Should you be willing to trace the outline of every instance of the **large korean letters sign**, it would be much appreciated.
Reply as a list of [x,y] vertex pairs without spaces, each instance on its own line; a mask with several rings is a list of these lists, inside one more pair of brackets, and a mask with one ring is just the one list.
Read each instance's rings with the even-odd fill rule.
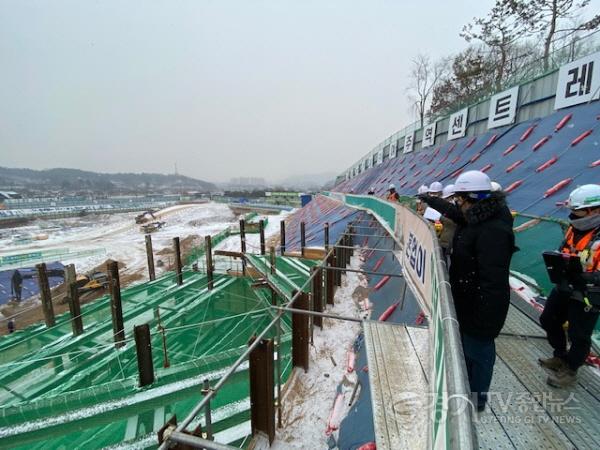
[[390,145],[389,154],[389,158],[395,158],[397,155],[396,144],[395,142]]
[[412,133],[408,133],[405,137],[404,144],[404,153],[409,153],[413,151],[414,147],[414,132],[410,132]]
[[435,142],[436,126],[436,122],[434,122],[424,128],[423,133],[422,144],[422,148],[425,148],[433,146]]
[[448,136],[447,140],[451,140],[459,138],[464,137],[466,133],[468,116],[468,108],[464,109],[451,115],[449,121]]
[[586,102],[599,98],[600,84],[600,51],[567,64],[561,67],[559,73],[554,108],[559,109]]
[[516,115],[519,90],[519,86],[515,86],[515,87],[494,95],[491,99],[488,120],[488,129],[508,125],[514,122]]

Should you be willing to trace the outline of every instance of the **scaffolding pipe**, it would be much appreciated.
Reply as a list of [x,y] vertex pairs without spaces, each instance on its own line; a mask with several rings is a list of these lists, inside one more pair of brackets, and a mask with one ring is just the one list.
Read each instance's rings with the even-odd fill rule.
[[[228,378],[234,374],[237,369],[247,358],[250,353],[276,324],[286,311],[280,310],[275,317],[256,337],[256,339],[246,350],[229,368],[214,386],[192,410],[184,420],[176,427],[175,432],[180,432],[187,427],[198,414],[208,403],[215,396],[217,391],[227,382]],[[288,303],[288,306],[292,305],[300,296],[303,291],[312,281],[316,272],[310,276]],[[169,443],[171,438],[167,438],[158,449],[163,450],[169,449]]]

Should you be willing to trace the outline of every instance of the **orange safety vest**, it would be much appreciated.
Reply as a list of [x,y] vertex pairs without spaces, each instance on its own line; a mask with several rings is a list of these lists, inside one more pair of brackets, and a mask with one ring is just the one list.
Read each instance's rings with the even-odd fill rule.
[[394,202],[398,201],[397,194],[398,196],[397,192],[391,193],[392,192],[388,193],[387,200],[390,201]]
[[574,243],[574,233],[573,228],[571,225],[567,231],[565,237],[565,239],[560,252],[574,256],[579,256],[581,260],[582,266],[586,272],[591,272],[600,270],[600,245],[593,249],[592,246],[596,240],[594,238],[599,235],[599,231],[596,229],[591,230],[581,238],[578,242]]

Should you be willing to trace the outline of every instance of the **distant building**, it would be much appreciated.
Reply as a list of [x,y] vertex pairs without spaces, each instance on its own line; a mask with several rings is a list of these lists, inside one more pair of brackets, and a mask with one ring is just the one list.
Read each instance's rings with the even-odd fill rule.
[[252,177],[239,177],[231,179],[229,185],[229,189],[234,190],[253,190],[263,188],[267,186],[266,180],[264,178]]
[[0,191],[0,201],[6,200],[9,199],[19,199],[23,197],[18,193],[13,191],[12,191]]

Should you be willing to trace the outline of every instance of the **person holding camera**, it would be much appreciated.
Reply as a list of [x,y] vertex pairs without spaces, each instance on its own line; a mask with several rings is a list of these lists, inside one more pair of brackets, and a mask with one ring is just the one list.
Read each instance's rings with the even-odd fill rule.
[[[571,192],[567,204],[570,209],[569,225],[559,251],[563,258],[575,257],[581,261],[581,272],[560,280],[552,280],[557,284],[548,297],[543,311],[540,317],[540,324],[547,334],[548,341],[554,350],[552,358],[539,358],[539,364],[553,372],[546,381],[550,386],[561,388],[567,387],[577,382],[577,369],[583,365],[590,351],[592,334],[600,312],[600,185],[588,184],[579,187]],[[568,336],[571,344],[568,349],[564,326],[568,320]]]

